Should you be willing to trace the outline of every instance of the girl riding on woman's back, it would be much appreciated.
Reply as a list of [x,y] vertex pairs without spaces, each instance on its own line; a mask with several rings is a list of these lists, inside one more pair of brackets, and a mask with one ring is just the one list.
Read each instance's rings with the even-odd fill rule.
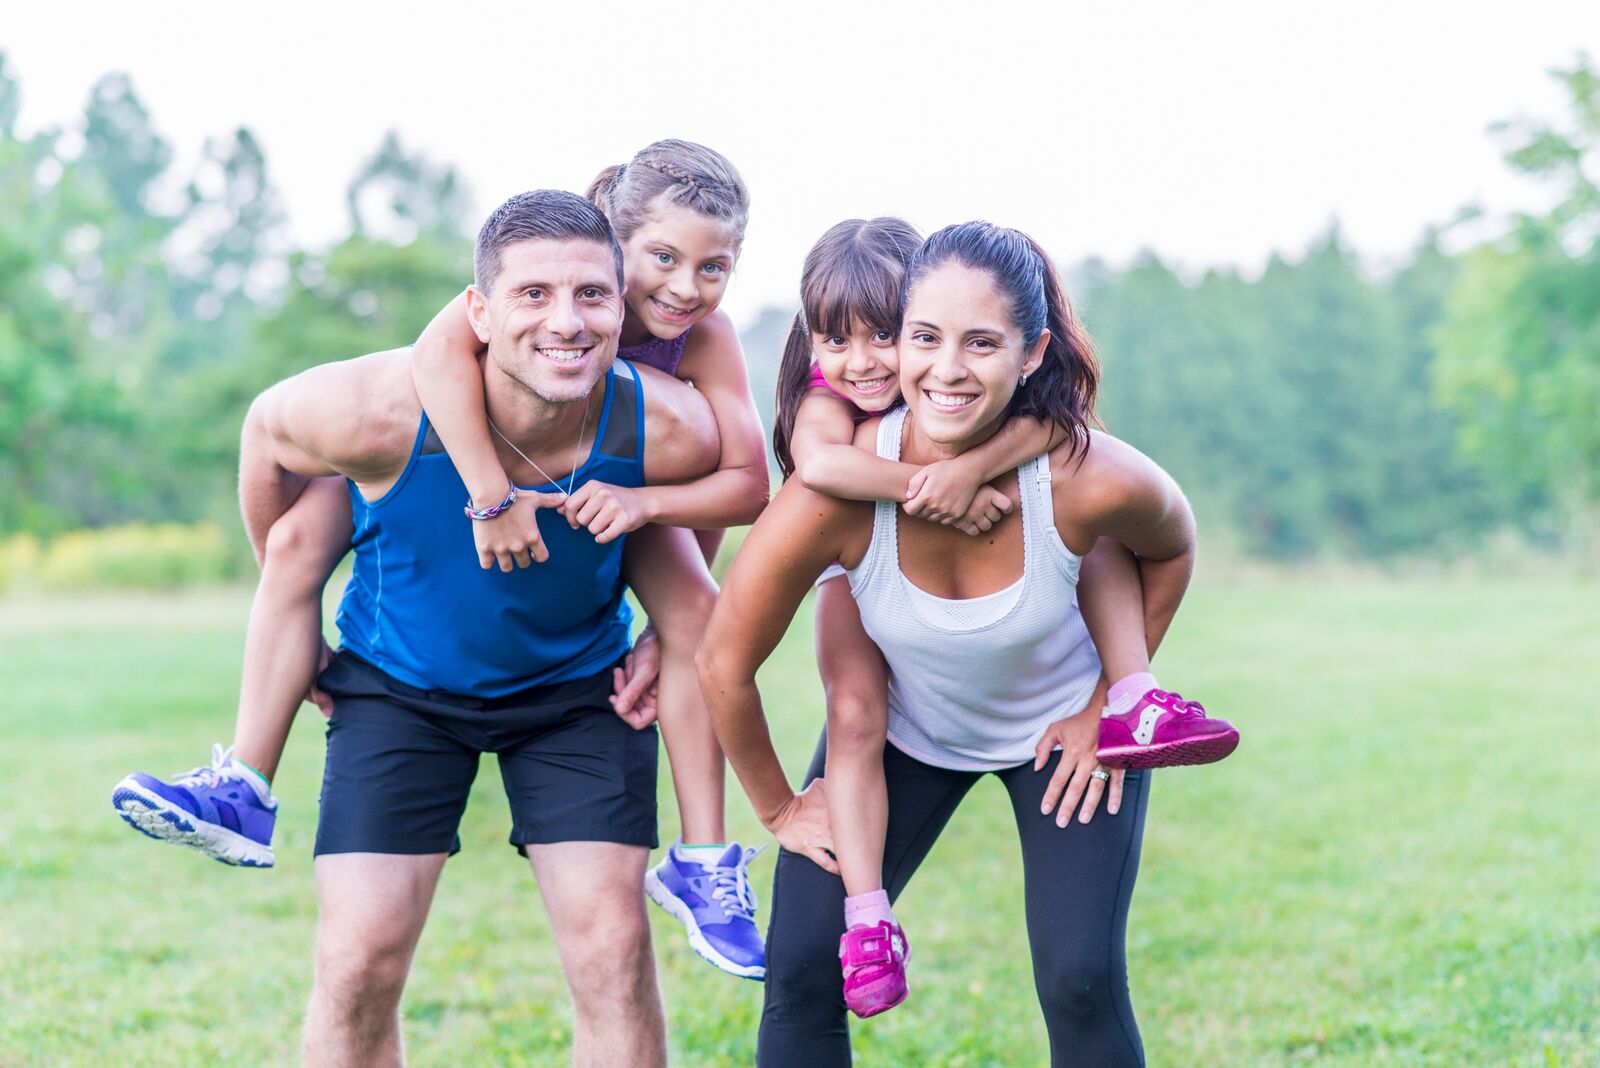
[[[841,498],[901,501],[907,513],[981,535],[1012,510],[1012,502],[987,482],[1064,442],[1069,430],[1036,416],[1015,414],[986,443],[954,458],[923,466],[885,459],[852,444],[858,422],[902,403],[897,376],[904,272],[922,241],[914,228],[895,218],[840,222],[812,247],[803,267],[800,310],[791,329],[779,375],[774,448],[785,477],[795,475],[810,488]],[[883,766],[888,714],[888,666],[863,627],[848,574],[835,564],[819,578],[814,616],[817,654],[827,705],[826,792],[835,856],[845,887],[845,931],[840,944],[846,1005],[863,1018],[889,1009],[906,997],[905,964],[910,948],[884,890],[883,854],[888,812]],[[1199,706],[1156,689],[1149,667],[1139,575],[1126,548],[1105,540],[1084,560],[1077,598],[1112,685],[1102,729],[1101,761],[1111,766],[1146,767],[1220,759],[1238,738],[1226,723],[1205,719]],[[1136,733],[1125,726],[1129,717],[1151,729]]]

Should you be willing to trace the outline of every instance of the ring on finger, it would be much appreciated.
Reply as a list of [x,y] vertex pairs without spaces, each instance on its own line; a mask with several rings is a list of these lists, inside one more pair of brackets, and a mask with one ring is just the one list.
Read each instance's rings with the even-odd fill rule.
[[1111,777],[1109,772],[1102,768],[1097,768],[1090,772],[1091,778],[1098,780],[1102,782],[1107,782]]

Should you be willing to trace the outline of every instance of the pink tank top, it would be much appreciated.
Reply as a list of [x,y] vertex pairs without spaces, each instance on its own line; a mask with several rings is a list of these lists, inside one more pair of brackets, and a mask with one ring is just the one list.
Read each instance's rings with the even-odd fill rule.
[[812,364],[811,372],[806,384],[807,389],[819,388],[848,403],[857,415],[866,415],[864,411],[855,405],[851,399],[833,388],[828,384],[818,364]]

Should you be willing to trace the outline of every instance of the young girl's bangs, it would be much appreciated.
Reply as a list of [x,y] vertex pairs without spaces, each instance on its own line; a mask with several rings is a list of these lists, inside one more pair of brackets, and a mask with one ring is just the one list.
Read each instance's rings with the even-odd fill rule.
[[804,312],[809,329],[814,333],[847,337],[860,325],[897,334],[901,323],[901,272],[887,270],[888,265],[882,257],[859,254],[859,250],[850,250],[858,254],[845,256],[832,270],[822,271],[804,295]]

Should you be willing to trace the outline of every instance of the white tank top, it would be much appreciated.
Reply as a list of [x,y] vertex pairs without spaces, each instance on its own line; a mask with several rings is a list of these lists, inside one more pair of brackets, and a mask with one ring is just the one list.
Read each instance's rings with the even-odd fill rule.
[[[848,572],[864,627],[883,652],[889,667],[888,736],[895,746],[924,763],[957,770],[994,771],[1031,760],[1038,740],[1048,724],[1082,709],[1094,689],[1102,668],[1078,607],[1076,593],[1081,557],[1066,548],[1054,527],[1049,458],[1039,456],[1017,468],[1024,541],[1023,577],[1002,591],[969,600],[936,597],[911,584],[900,568],[897,533],[899,504],[881,501],[876,505],[871,543],[860,565]],[[884,417],[878,430],[877,453],[898,461],[906,409],[901,408]]]

